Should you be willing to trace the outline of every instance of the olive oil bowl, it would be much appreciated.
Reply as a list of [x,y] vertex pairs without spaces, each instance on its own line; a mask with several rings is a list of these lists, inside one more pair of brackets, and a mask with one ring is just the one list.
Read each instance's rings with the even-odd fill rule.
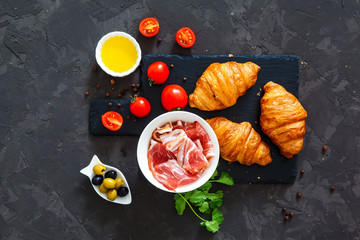
[[139,45],[135,38],[128,34],[124,32],[119,31],[115,31],[107,34],[100,39],[98,43],[96,48],[95,53],[96,60],[99,66],[108,74],[114,77],[123,77],[128,75],[135,71],[135,69],[139,66],[141,59],[141,50]]
[[[88,177],[92,186],[97,194],[106,200],[114,203],[126,205],[130,204],[132,201],[131,193],[130,188],[124,175],[120,170],[116,168],[102,163],[99,158],[95,155],[94,155],[91,161],[87,167],[83,168],[80,172],[81,173]],[[98,164],[99,164],[103,165],[106,169],[106,171],[108,171],[112,170],[116,172],[117,176],[118,177],[122,179],[124,183],[122,187],[126,187],[128,190],[128,194],[122,197],[118,196],[112,201],[111,201],[107,198],[107,194],[105,193],[100,192],[99,187],[100,186],[97,186],[92,183],[92,179],[95,175],[94,171],[93,170],[94,166]]]

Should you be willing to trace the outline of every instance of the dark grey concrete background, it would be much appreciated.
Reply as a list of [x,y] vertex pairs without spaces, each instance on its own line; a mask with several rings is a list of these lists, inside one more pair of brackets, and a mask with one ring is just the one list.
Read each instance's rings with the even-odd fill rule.
[[[360,232],[360,102],[359,98],[360,52],[360,0],[320,1],[168,1],[149,1],[81,0],[77,1],[43,0],[26,1],[16,0],[0,0],[0,7],[0,157],[0,239],[260,239],[358,239]],[[260,185],[238,184],[232,187],[222,187],[225,191],[223,209],[225,220],[219,231],[213,235],[200,226],[197,218],[187,209],[182,217],[176,215],[172,195],[155,189],[140,176],[136,160],[137,137],[96,137],[88,134],[88,113],[91,97],[103,97],[110,87],[109,78],[100,71],[92,73],[91,68],[95,62],[94,49],[101,36],[113,30],[124,30],[137,38],[144,53],[205,54],[294,54],[300,56],[300,101],[308,111],[307,132],[303,151],[298,155],[299,167],[306,172],[291,185]],[[87,179],[78,171],[88,164],[93,154],[97,154],[105,163],[116,166],[125,173],[133,193],[133,203],[128,206],[116,205],[105,201],[96,195]],[[164,40],[158,45],[157,38],[147,39],[138,34],[138,25],[141,19],[150,16],[156,16],[162,25],[158,36]],[[188,51],[176,45],[174,38],[175,31],[184,25],[194,29],[197,39],[195,46]],[[116,90],[139,80],[138,72],[116,83]],[[283,223],[282,207],[286,207],[296,214],[290,221]],[[296,194],[299,190],[304,196],[296,201]],[[321,152],[322,145],[329,146],[325,154]],[[329,191],[331,184],[337,188],[333,193]],[[98,91],[94,86],[98,83],[103,85]],[[88,89],[91,96],[83,96]]]

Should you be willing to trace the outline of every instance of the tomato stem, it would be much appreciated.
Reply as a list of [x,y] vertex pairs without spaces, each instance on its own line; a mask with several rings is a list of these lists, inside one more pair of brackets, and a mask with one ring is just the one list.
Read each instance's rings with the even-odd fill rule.
[[149,85],[152,86],[154,84],[156,84],[154,80],[150,78],[147,80],[149,81]]
[[136,101],[137,97],[130,96],[131,100],[131,103],[134,103]]

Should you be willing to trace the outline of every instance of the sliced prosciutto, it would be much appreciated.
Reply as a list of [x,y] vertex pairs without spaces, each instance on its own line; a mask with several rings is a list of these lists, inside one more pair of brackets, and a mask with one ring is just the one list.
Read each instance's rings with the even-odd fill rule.
[[148,161],[149,167],[154,176],[154,167],[169,160],[170,159],[174,158],[173,154],[172,154],[166,150],[162,143],[157,142],[153,140],[150,141],[150,146],[148,152]]
[[204,128],[197,122],[193,122],[183,127],[183,129],[189,138],[195,142],[199,140],[202,146],[203,152],[205,156],[208,160],[215,156],[215,153],[213,145],[208,134]]
[[176,160],[175,159],[171,159],[167,161],[159,164],[154,167],[153,175],[155,179],[164,185],[164,186],[170,190],[174,190],[180,186],[182,186],[190,183],[193,182],[199,178],[199,175],[195,175],[190,173],[180,166]]
[[161,135],[160,138],[163,144],[167,150],[174,154],[179,165],[186,170],[193,174],[196,174],[203,171],[208,167],[209,163],[207,159],[204,155],[202,150],[188,137],[184,130],[180,129],[176,129],[169,133]]

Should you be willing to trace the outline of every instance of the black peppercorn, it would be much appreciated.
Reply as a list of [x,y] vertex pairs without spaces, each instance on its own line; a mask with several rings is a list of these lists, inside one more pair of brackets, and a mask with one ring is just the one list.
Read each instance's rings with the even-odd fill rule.
[[121,104],[119,103],[116,105],[119,107],[121,107]]
[[133,87],[136,87],[136,84],[132,83],[131,86],[131,87],[135,88]]
[[110,95],[111,94],[107,92],[106,95],[106,97],[109,97]]
[[322,150],[325,151],[327,150],[327,146],[325,146],[327,145],[323,146]]
[[136,87],[139,88],[140,88],[140,84],[136,84]]
[[116,83],[115,79],[111,79],[110,81],[111,85],[114,85]]
[[174,64],[172,64],[171,63],[170,68],[174,68]]
[[88,96],[89,94],[88,90],[87,92],[86,90],[85,95]]
[[286,212],[287,208],[284,207],[282,210],[284,212]]
[[113,91],[115,91],[115,88],[113,87],[110,89]]
[[285,216],[284,219],[286,221],[290,220],[289,219],[289,216]]
[[306,171],[302,170],[299,172],[303,175],[305,172]]
[[109,102],[108,105],[110,107],[113,105],[112,102]]
[[92,67],[92,71],[97,71],[98,70],[98,66],[97,65],[93,65]]
[[127,91],[128,89],[129,91],[129,87],[127,85],[124,89]]
[[183,77],[183,81],[186,81],[188,79],[185,77]]
[[289,216],[292,217],[294,216],[294,213],[292,212],[290,212]]
[[100,84],[97,84],[96,87],[98,90],[100,88]]
[[127,119],[130,119],[130,116],[128,114]]
[[298,198],[301,198],[302,197],[302,193],[300,192],[298,192],[297,195]]
[[118,96],[118,98],[122,97],[122,94],[120,93],[116,96]]
[[136,88],[134,88],[133,91],[136,92],[139,90]]
[[159,44],[162,40],[161,38],[158,38],[158,39]]
[[331,186],[330,189],[332,191],[336,190],[335,189],[335,186]]

